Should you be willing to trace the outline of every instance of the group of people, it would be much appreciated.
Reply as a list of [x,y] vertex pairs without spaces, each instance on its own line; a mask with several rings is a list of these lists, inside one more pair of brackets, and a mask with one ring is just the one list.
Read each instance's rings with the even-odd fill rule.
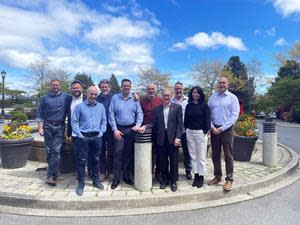
[[160,188],[164,189],[168,184],[172,191],[177,191],[179,147],[182,146],[184,157],[185,179],[192,180],[192,170],[194,175],[193,187],[202,188],[206,171],[207,140],[211,137],[212,151],[212,158],[214,166],[214,178],[208,182],[208,185],[215,185],[221,182],[222,173],[221,166],[221,148],[224,150],[226,170],[226,181],[224,185],[224,190],[231,191],[233,179],[233,138],[232,127],[239,115],[239,105],[237,97],[228,91],[228,78],[220,77],[218,84],[218,90],[209,99],[207,104],[203,90],[198,86],[194,86],[190,91],[188,96],[183,95],[184,85],[178,81],[174,86],[174,97],[171,89],[164,88],[160,97],[156,95],[156,85],[148,84],[146,88],[146,95],[141,97],[136,93],[131,93],[131,82],[128,78],[121,81],[121,92],[116,94],[110,93],[110,83],[106,80],[101,80],[98,85],[100,92],[99,96],[96,86],[90,86],[84,96],[81,81],[73,81],[71,85],[71,95],[60,91],[60,80],[51,80],[51,92],[41,98],[38,110],[37,118],[39,133],[44,136],[48,166],[46,183],[52,186],[56,185],[58,175],[60,156],[60,151],[62,147],[65,133],[65,121],[68,116],[67,135],[72,137],[72,141],[75,154],[78,185],[76,189],[77,195],[81,196],[84,192],[86,164],[88,173],[93,182],[93,186],[99,189],[104,189],[102,182],[108,177],[112,177],[111,189],[116,189],[119,185],[122,177],[123,182],[129,185],[133,185],[134,169],[134,135],[136,131],[142,133],[150,129],[152,133],[152,161],[154,178],[160,183]]

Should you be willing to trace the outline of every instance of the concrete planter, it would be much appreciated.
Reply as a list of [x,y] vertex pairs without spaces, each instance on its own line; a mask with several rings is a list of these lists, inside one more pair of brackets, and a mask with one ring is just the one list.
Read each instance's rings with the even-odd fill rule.
[[255,147],[256,142],[258,138],[257,136],[252,137],[240,136],[234,136],[233,151],[234,160],[241,161],[250,161],[251,159],[252,153]]
[[33,141],[33,138],[29,138],[22,140],[18,141],[8,140],[1,140],[0,143],[0,151],[1,161],[3,168],[10,169],[20,168],[25,166],[27,162],[28,157],[31,150],[31,145]]

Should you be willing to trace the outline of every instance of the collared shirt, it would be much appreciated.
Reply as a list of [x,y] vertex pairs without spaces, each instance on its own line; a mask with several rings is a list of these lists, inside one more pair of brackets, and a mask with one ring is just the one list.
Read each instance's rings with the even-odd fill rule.
[[154,108],[161,105],[162,103],[162,99],[160,97],[156,96],[154,96],[150,98],[148,96],[144,96],[141,100],[140,102],[144,115],[143,120],[143,124],[150,124],[152,121],[152,117]]
[[43,122],[44,120],[55,121],[65,121],[66,117],[67,114],[69,110],[67,106],[68,99],[70,96],[69,94],[62,92],[55,94],[51,92],[41,98],[36,117],[36,121],[39,122]]
[[84,136],[80,133],[83,132],[99,132],[99,136],[101,137],[106,130],[106,125],[107,123],[105,110],[103,105],[102,104],[95,101],[95,103],[91,103],[87,100],[86,100],[81,103],[77,105],[76,106],[72,115],[72,119],[71,121],[73,130],[77,136],[78,137],[82,137]]
[[188,103],[188,96],[187,98],[184,94],[181,98],[182,99],[177,100],[174,96],[171,100],[172,103],[173,101],[173,103],[181,105],[182,109],[183,117],[184,120],[185,109]]
[[126,126],[136,124],[134,125],[141,126],[143,119],[143,113],[141,107],[140,102],[134,100],[131,94],[125,99],[122,93],[120,93],[113,96],[109,107],[109,116],[108,120],[111,126],[113,131],[117,130],[117,125]]
[[168,116],[169,116],[171,101],[169,104],[165,106],[164,104],[163,106],[163,110],[164,120],[165,128],[167,131],[168,123]]
[[71,116],[75,108],[75,106],[79,104],[80,103],[82,103],[83,99],[83,95],[82,94],[78,97],[72,96],[72,100],[70,109],[71,111]]
[[102,94],[104,93],[99,93],[101,94],[97,96],[96,101],[103,104],[104,107],[106,112],[107,119],[108,119],[108,115],[109,107],[111,100],[113,96],[114,95],[110,93],[107,95]]
[[[71,112],[71,116],[70,114],[71,117],[74,111],[75,107],[75,106],[83,102],[83,94],[82,94],[78,97],[72,96],[72,100],[70,108]],[[77,136],[73,130],[72,131],[72,137],[76,137]]]
[[211,112],[211,116],[212,126],[215,125],[219,125],[221,130],[224,131],[233,126],[236,121],[238,118],[240,109],[238,100],[236,96],[227,90],[227,91],[222,94],[218,92],[214,93],[209,99],[208,104],[210,108]]

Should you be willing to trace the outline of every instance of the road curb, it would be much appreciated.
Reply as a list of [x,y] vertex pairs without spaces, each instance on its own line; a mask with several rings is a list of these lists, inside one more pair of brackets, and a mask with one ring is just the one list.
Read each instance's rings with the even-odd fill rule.
[[234,186],[232,191],[225,193],[220,185],[209,190],[204,188],[192,193],[184,192],[186,193],[171,192],[156,196],[141,196],[133,198],[124,198],[112,197],[100,199],[82,200],[74,197],[71,201],[67,201],[50,198],[45,199],[24,197],[23,195],[0,193],[0,212],[16,214],[43,216],[68,217],[81,217],[104,216],[134,215],[156,213],[180,211],[220,206],[234,203],[252,199],[265,195],[288,185],[296,181],[300,176],[297,172],[299,161],[298,155],[291,149],[284,145],[278,144],[290,154],[291,158],[290,162],[280,170],[272,174],[261,180],[247,184]]

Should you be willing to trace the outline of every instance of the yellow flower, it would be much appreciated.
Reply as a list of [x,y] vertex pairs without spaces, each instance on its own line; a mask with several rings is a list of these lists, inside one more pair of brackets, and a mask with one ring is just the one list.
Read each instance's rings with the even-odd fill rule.
[[23,139],[32,137],[31,133],[30,132],[30,127],[27,125],[15,123],[12,122],[8,124],[3,126],[3,131],[1,137],[0,135],[0,139],[9,140],[21,140]]
[[254,116],[247,114],[241,114],[239,118],[234,127],[234,131],[235,135],[242,136],[257,136],[256,131],[256,120]]

